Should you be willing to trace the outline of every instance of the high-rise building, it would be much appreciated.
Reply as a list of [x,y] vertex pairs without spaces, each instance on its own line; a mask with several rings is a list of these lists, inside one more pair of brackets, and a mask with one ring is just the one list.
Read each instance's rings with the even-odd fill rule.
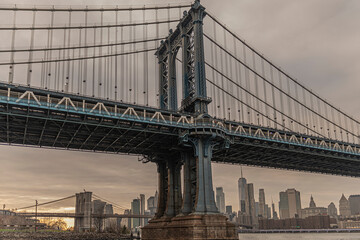
[[[140,214],[143,215],[145,214],[145,196],[144,194],[140,194]],[[140,225],[141,227],[145,226],[144,223],[144,218],[141,218],[140,221]]]
[[280,198],[279,206],[280,218],[282,219],[298,217],[301,215],[301,203],[300,192],[299,192],[294,189],[288,189],[284,192],[280,192],[279,194]]
[[334,203],[332,201],[328,206],[328,215],[335,218],[337,217],[337,209]]
[[345,197],[343,193],[342,196],[340,200],[339,201],[339,210],[340,214],[342,217],[346,217],[351,216],[350,204],[346,197]]
[[[138,198],[136,199],[134,199],[131,204],[131,214],[138,215],[140,215],[140,199]],[[131,221],[131,228],[136,228],[140,226],[140,219],[138,218],[132,218]]]
[[243,176],[242,167],[241,169],[241,178],[238,179],[238,185],[239,203],[239,211],[244,212],[245,212],[245,203],[246,193],[245,195],[247,181]]
[[278,220],[278,215],[276,211],[275,210],[275,205],[272,201],[272,216],[274,220]]
[[267,218],[267,208],[265,206],[265,194],[264,189],[259,189],[259,211],[258,216],[260,217]]
[[156,197],[152,196],[148,198],[147,203],[147,209],[150,213],[150,215],[154,215],[156,213],[156,209],[157,207],[155,205],[155,198]]
[[245,212],[246,214],[249,218],[249,225],[256,225],[257,223],[255,203],[254,192],[254,187],[252,183],[248,183],[250,184],[246,184],[245,191]]
[[360,195],[350,195],[348,200],[350,205],[351,215],[360,215]]
[[225,195],[223,191],[223,188],[221,187],[217,187],[216,190],[216,205],[219,211],[219,212],[224,214],[225,212]]

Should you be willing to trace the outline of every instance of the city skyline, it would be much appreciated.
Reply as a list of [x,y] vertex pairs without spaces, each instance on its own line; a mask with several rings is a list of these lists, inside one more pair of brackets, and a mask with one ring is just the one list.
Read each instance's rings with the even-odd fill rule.
[[[355,69],[359,62],[353,53],[358,45],[352,42],[359,37],[352,30],[352,22],[359,23],[353,11],[359,7],[358,3],[348,4],[339,11],[337,1],[317,1],[311,4],[303,3],[287,3],[280,1],[272,7],[266,7],[266,3],[262,1],[242,2],[232,1],[232,4],[225,5],[215,1],[202,1],[210,12],[220,12],[218,17],[258,49],[300,80],[343,109],[359,118],[360,112],[357,89],[359,76]],[[107,198],[114,200],[118,199],[119,204],[128,204],[140,193],[150,196],[157,187],[156,167],[152,164],[143,165],[137,161],[137,157],[50,150],[0,146],[1,162],[0,190],[0,202],[4,201],[7,205],[16,207],[32,204],[34,200],[45,201],[75,193],[84,188],[97,192],[102,191]],[[260,168],[244,167],[245,177],[255,184],[255,189],[264,188],[268,205],[273,198],[278,211],[278,192],[288,188],[294,187],[302,193],[303,202],[310,199],[311,193],[317,200],[317,205],[326,207],[331,201],[337,205],[342,193],[349,197],[358,186],[358,180],[352,178]],[[213,164],[214,186],[223,186],[226,197],[226,205],[232,205],[234,210],[238,209],[237,179],[240,175],[240,167]],[[332,26],[334,24],[344,23],[341,33],[334,34]],[[113,4],[113,1],[86,1],[87,4]],[[229,17],[236,10],[241,18],[241,22]],[[61,4],[85,4],[85,1],[65,1]],[[345,42],[352,47],[351,52],[344,46],[338,46],[339,42]],[[256,4],[265,4],[264,10],[256,11]],[[300,22],[302,14],[296,12],[308,12],[307,18]],[[50,4],[49,1],[41,0],[37,4]],[[274,8],[278,8],[278,14],[273,18]],[[337,46],[332,52],[328,51],[329,46]],[[296,35],[293,31],[290,26],[296,26]],[[324,3],[328,4],[326,10],[321,7]],[[258,191],[255,190],[255,199],[258,199]],[[250,15],[246,9],[254,10]],[[277,29],[272,29],[271,25],[277,25]],[[8,0],[3,2],[10,4],[13,2]],[[338,60],[340,56],[342,60],[340,66]],[[137,4],[142,4],[146,1],[138,1]],[[322,30],[317,35],[315,30]],[[24,4],[28,1],[17,1]],[[288,19],[286,23],[280,19]],[[309,42],[315,43],[311,47]],[[246,25],[251,22],[251,27]]]

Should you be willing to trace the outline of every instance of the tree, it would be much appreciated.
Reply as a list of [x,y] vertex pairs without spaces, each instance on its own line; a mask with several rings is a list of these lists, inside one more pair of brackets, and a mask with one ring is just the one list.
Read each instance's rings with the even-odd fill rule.
[[59,219],[51,221],[50,221],[48,225],[49,225],[49,227],[54,229],[61,230],[67,230],[68,226],[67,228],[67,224],[64,220],[59,218]]

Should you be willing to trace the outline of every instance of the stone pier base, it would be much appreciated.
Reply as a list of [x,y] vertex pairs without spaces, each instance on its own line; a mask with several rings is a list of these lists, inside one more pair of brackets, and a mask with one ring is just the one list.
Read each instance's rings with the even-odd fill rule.
[[209,215],[200,215],[193,214],[186,216],[179,216],[172,218],[164,218],[151,220],[148,225],[142,228],[142,240],[238,240],[238,238],[234,224],[228,222],[225,216],[219,214]]

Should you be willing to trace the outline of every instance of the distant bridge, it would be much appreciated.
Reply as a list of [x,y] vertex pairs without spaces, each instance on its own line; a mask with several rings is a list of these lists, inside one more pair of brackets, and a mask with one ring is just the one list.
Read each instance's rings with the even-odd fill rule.
[[[17,216],[30,217],[50,218],[80,218],[84,217],[84,214],[70,213],[53,213],[41,212],[37,213],[33,212],[28,212],[26,213],[17,213]],[[145,218],[150,219],[154,217],[153,215],[139,215],[129,214],[131,215],[123,214],[91,214],[90,218]]]

